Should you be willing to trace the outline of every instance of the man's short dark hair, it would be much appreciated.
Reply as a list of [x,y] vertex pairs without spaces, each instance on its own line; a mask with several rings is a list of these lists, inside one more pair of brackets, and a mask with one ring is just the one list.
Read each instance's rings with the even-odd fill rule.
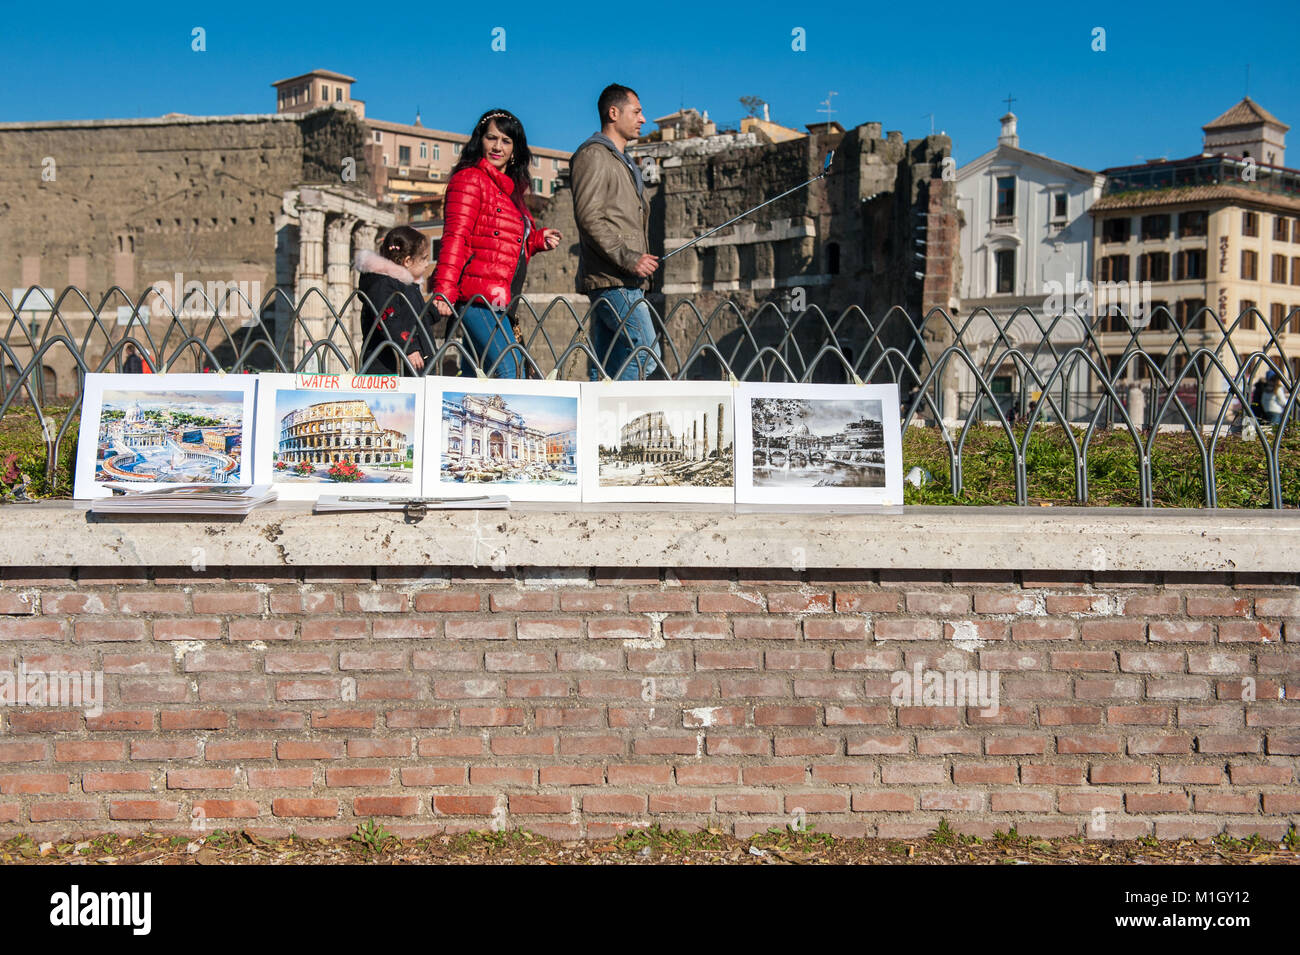
[[624,108],[630,95],[639,97],[635,90],[619,84],[610,84],[601,93],[598,100],[598,110],[600,117],[600,123],[602,127],[609,122],[608,112],[611,107]]

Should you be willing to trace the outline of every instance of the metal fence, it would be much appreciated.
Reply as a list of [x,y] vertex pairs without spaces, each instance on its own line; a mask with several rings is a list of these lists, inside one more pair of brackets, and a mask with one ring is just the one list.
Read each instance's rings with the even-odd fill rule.
[[[768,302],[747,314],[730,300],[705,310],[685,299],[660,312],[650,305],[656,336],[654,345],[636,347],[612,368],[611,353],[596,354],[593,311],[560,296],[541,307],[521,297],[507,309],[517,341],[487,365],[464,333],[461,313],[442,321],[430,306],[418,327],[419,345],[428,358],[422,373],[492,375],[511,355],[527,378],[617,377],[652,356],[657,366],[651,377],[675,380],[895,383],[899,387],[903,428],[936,428],[947,450],[953,495],[962,495],[962,460],[973,428],[992,426],[1003,431],[1013,451],[1016,502],[1028,502],[1026,451],[1032,437],[1056,428],[1067,437],[1075,473],[1075,500],[1089,501],[1087,454],[1098,431],[1118,428],[1131,439],[1138,463],[1138,498],[1153,507],[1151,453],[1158,434],[1173,428],[1191,434],[1199,455],[1206,507],[1216,507],[1215,453],[1225,435],[1240,434],[1263,449],[1271,508],[1284,507],[1281,474],[1298,463],[1283,457],[1283,441],[1296,415],[1300,356],[1300,308],[1272,323],[1253,308],[1226,322],[1206,307],[1181,324],[1160,307],[1141,325],[1069,311],[1049,314],[1022,308],[1004,316],[980,308],[963,317],[937,308],[918,318],[897,307],[874,318],[855,306],[832,316],[813,306],[795,313]],[[119,372],[130,344],[157,370],[174,372],[341,371],[376,373],[388,363],[418,375],[404,354],[414,346],[394,340],[382,322],[363,339],[357,319],[365,296],[356,291],[338,308],[315,289],[296,302],[278,289],[251,303],[233,286],[217,301],[197,293],[177,311],[153,288],[133,300],[115,287],[95,305],[76,287],[52,297],[35,287],[13,302],[0,291],[0,418],[17,402],[32,404],[43,423],[50,472],[57,468],[59,447],[79,406],[86,372]],[[1270,372],[1281,381],[1282,414],[1267,417],[1251,399],[1258,380]],[[56,423],[43,409],[66,404],[70,410]],[[397,296],[377,308],[410,306]]]

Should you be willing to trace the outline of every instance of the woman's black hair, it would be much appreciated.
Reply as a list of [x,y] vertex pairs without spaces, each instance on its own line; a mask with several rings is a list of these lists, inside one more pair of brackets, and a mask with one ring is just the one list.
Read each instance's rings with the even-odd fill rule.
[[397,226],[389,231],[379,242],[379,253],[385,258],[399,265],[403,264],[407,258],[418,258],[428,244],[428,238],[417,230],[409,226]]
[[463,146],[460,158],[452,172],[476,166],[485,155],[482,139],[493,122],[501,132],[512,140],[513,150],[505,174],[516,184],[511,197],[520,210],[525,209],[524,198],[531,190],[531,155],[522,123],[515,115],[504,109],[494,109],[486,112],[481,116],[470,136],[469,141]]

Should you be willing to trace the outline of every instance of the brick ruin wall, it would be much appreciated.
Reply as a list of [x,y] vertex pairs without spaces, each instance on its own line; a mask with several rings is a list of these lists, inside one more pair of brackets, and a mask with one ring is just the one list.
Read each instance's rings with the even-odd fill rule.
[[[1282,835],[1300,819],[1295,773],[1300,756],[1300,585],[1295,574],[1020,572],[528,569],[502,573],[464,568],[233,568],[209,570],[7,568],[0,582],[0,669],[103,671],[104,712],[12,706],[0,707],[0,832],[43,834],[247,828],[268,834],[343,835],[371,816],[401,836],[509,825],[560,838],[601,837],[653,823],[682,830],[717,825],[744,837],[802,816],[820,832],[898,838],[922,836],[945,818],[959,831],[985,836],[1015,827],[1023,834],[1104,838]],[[891,674],[916,668],[998,670],[1001,700],[995,716],[974,706],[892,705]]]

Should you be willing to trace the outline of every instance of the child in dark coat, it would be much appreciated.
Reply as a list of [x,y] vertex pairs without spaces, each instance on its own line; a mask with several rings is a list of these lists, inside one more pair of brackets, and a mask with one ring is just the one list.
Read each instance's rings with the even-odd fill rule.
[[[365,368],[368,374],[403,374],[407,369],[407,363],[401,360],[395,348],[401,349],[417,374],[422,372],[431,353],[433,325],[425,318],[426,304],[420,290],[420,282],[430,270],[430,246],[428,238],[409,226],[399,226],[389,231],[381,241],[379,254],[363,250],[358,254],[355,267],[361,273],[357,288],[365,297],[362,302],[361,327],[363,338],[362,365],[374,355],[378,357]],[[428,334],[421,334],[422,324]]]

